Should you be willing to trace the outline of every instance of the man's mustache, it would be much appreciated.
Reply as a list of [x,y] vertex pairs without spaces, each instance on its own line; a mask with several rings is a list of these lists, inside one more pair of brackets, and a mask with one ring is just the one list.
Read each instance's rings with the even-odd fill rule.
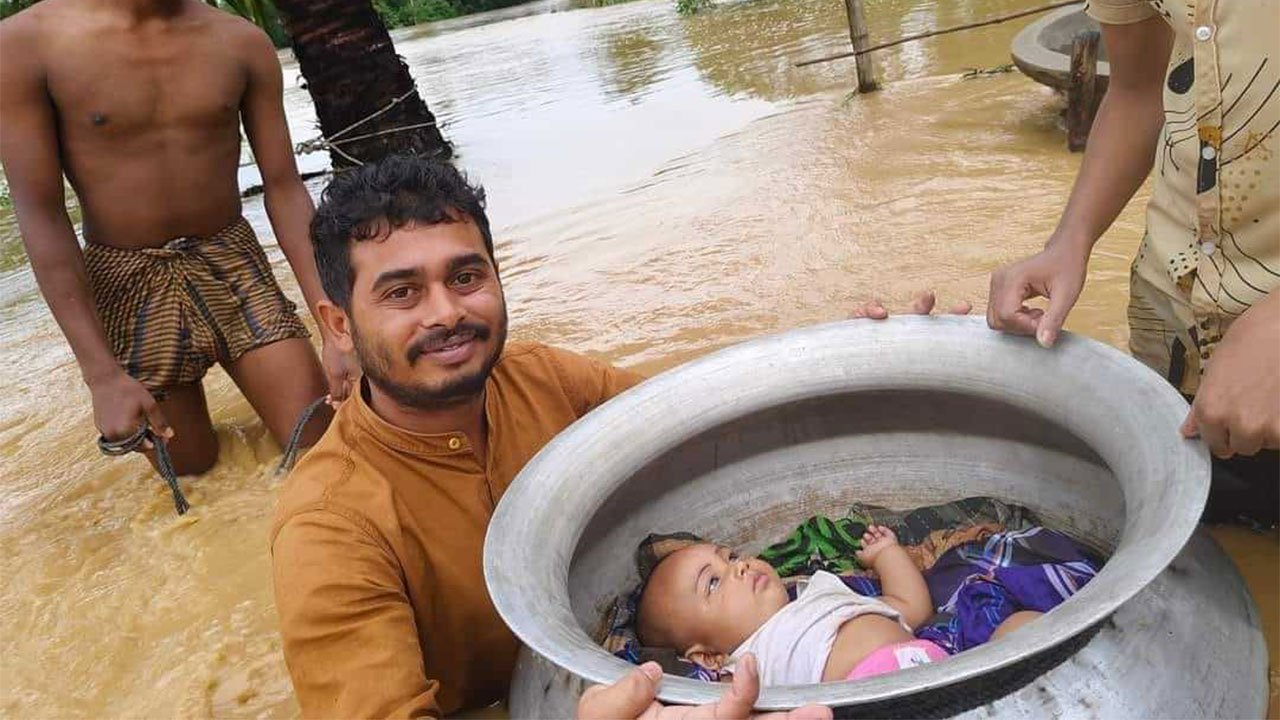
[[437,350],[462,337],[472,337],[477,340],[487,340],[490,336],[490,330],[486,325],[476,322],[464,321],[451,328],[441,328],[430,330],[422,337],[414,342],[406,351],[406,356],[409,362],[413,364],[420,355]]

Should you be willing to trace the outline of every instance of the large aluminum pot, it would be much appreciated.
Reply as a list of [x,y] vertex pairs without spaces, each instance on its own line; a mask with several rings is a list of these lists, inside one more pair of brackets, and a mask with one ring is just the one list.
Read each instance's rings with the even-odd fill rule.
[[[612,598],[635,581],[633,550],[648,532],[686,530],[755,551],[815,513],[838,513],[855,500],[902,508],[988,494],[1030,507],[1049,523],[1112,555],[1097,579],[1042,619],[1003,639],[938,663],[863,681],[765,688],[757,705],[765,710],[818,702],[858,715],[939,716],[971,711],[1009,716],[1066,715],[1259,716],[1264,709],[1266,655],[1255,610],[1229,560],[1204,536],[1189,544],[1208,493],[1209,461],[1202,445],[1178,436],[1187,404],[1165,381],[1126,355],[1083,337],[1065,335],[1054,350],[989,331],[977,319],[903,317],[881,322],[860,320],[803,329],[734,346],[658,376],[596,410],[556,438],[526,466],[501,501],[488,531],[484,562],[486,582],[499,613],[526,645],[509,698],[512,717],[567,717],[586,683],[615,681],[631,668],[599,648],[593,637]],[[705,703],[717,698],[723,687],[669,676],[659,694],[668,703]]]

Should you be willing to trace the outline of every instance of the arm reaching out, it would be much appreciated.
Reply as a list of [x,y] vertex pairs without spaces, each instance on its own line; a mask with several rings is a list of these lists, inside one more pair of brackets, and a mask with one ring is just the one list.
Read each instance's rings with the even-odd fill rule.
[[[1163,18],[1155,17],[1128,25],[1102,24],[1102,36],[1110,61],[1110,83],[1092,127],[1083,162],[1060,222],[1042,252],[996,270],[991,278],[987,318],[990,328],[1023,335],[1034,335],[1041,346],[1051,347],[1084,286],[1090,250],[1145,180],[1153,165],[1156,143],[1163,124],[1163,83],[1172,45],[1172,33]],[[1037,297],[1048,298],[1048,310],[1027,307],[1024,301]]]
[[1255,304],[1232,324],[1208,365],[1193,404],[1182,426],[1182,434],[1187,437],[1200,436],[1215,455],[1224,458],[1236,455],[1253,455],[1264,449],[1280,449],[1280,291],[1272,291],[1265,299]]
[[274,49],[266,35],[254,29],[247,55],[251,80],[241,109],[247,137],[262,176],[266,209],[278,242],[292,269],[322,336],[322,359],[329,387],[329,400],[336,404],[347,397],[358,375],[356,362],[338,349],[337,343],[332,342],[318,312],[318,304],[327,298],[319,277],[309,233],[314,207],[310,195],[297,170],[283,106],[283,81],[281,68]]
[[21,235],[39,288],[73,352],[92,397],[95,425],[107,440],[118,440],[132,435],[146,421],[157,434],[172,439],[173,432],[154,398],[140,382],[126,374],[114,357],[96,309],[81,250],[65,207],[63,177],[55,109],[47,91],[36,40],[21,16],[8,20],[0,32],[0,107],[4,107],[4,121],[0,125],[0,161],[8,178]]

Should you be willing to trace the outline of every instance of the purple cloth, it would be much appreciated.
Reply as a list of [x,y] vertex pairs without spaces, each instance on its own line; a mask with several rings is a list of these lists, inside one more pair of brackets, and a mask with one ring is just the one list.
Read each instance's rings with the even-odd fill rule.
[[1040,527],[995,534],[983,543],[969,543],[948,552],[924,575],[939,614],[915,631],[918,638],[930,640],[954,654],[986,642],[1000,624],[1015,612],[1023,610],[1046,612],[1073,595],[1098,573],[1098,563],[1066,536]]

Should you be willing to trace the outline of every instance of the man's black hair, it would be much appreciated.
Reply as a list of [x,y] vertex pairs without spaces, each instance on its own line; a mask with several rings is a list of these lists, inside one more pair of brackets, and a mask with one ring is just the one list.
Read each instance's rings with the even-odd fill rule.
[[311,235],[316,263],[323,288],[331,301],[349,311],[354,279],[350,256],[353,243],[368,240],[381,240],[394,230],[416,223],[432,225],[470,219],[480,230],[490,259],[497,265],[489,223],[485,210],[484,188],[469,182],[463,174],[450,164],[418,157],[398,155],[339,174],[325,189],[311,224]]

